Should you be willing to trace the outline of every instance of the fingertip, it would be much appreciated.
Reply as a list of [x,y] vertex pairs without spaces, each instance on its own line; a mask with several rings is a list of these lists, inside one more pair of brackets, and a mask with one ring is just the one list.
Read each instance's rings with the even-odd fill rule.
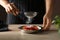
[[16,14],[12,14],[15,16],[16,16]]
[[16,11],[15,14],[18,15],[20,13]]
[[15,17],[17,15],[14,11],[13,14]]

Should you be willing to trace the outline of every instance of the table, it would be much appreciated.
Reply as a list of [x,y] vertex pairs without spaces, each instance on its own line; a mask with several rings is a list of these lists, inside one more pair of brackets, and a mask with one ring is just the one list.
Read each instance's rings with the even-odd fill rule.
[[[35,34],[31,34],[21,33],[17,27],[16,29],[13,30],[15,31],[12,31],[0,32],[0,40],[60,40],[59,34],[58,34],[57,30],[52,30],[41,33]],[[12,29],[19,26],[20,25],[9,25],[9,28]]]

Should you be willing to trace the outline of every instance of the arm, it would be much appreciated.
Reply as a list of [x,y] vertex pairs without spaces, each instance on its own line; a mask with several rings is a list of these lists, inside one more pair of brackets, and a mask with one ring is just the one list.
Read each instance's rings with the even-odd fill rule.
[[43,18],[43,28],[44,26],[43,30],[45,30],[49,29],[49,28],[51,25],[51,20],[53,19],[51,19],[53,8],[53,0],[45,0],[46,4],[46,12]]
[[53,5],[53,0],[45,0],[46,4],[46,14],[51,15],[52,15]]

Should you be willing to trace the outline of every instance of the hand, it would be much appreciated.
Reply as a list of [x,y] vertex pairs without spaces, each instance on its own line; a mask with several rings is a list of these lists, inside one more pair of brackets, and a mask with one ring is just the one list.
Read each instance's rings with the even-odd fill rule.
[[7,13],[14,13],[12,14],[16,16],[17,14],[18,16],[19,11],[13,3],[9,3],[3,6],[5,9]]
[[49,29],[51,25],[51,17],[52,16],[48,15],[45,14],[43,18],[43,30],[49,30]]

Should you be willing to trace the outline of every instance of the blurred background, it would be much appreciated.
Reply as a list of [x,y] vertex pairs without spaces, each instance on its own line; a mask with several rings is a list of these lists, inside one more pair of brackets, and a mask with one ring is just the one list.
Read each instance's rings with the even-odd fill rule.
[[[53,8],[53,14],[52,18],[56,15],[60,15],[60,0],[54,0],[54,8],[53,6],[54,10]],[[3,7],[1,5],[0,8],[0,20],[4,21],[6,24],[6,22],[7,18],[6,20],[7,16],[7,15]]]

